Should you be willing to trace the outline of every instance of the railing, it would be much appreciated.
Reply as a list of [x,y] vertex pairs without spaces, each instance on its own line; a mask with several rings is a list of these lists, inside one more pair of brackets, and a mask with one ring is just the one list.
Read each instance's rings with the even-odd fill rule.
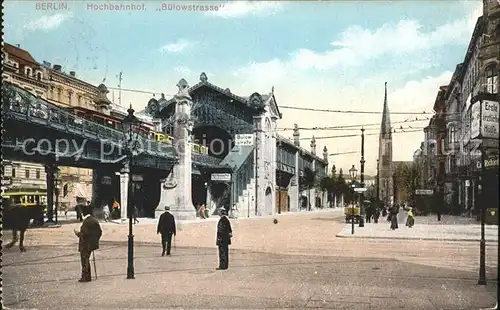
[[218,166],[222,161],[222,159],[206,154],[200,153],[192,153],[192,160],[197,163],[215,166]]
[[[42,125],[95,140],[104,141],[122,148],[124,137],[123,132],[76,116],[70,112],[49,103],[18,87],[5,83],[3,86],[2,105],[4,117],[27,121],[27,122]],[[145,137],[139,137],[138,144],[142,146],[142,150],[160,157],[170,157],[175,154],[175,150],[171,147],[165,148],[165,144]]]

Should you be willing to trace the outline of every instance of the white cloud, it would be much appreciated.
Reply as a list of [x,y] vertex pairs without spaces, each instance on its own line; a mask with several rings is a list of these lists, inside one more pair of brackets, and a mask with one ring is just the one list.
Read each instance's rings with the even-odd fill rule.
[[233,1],[222,4],[219,11],[207,12],[208,15],[225,18],[239,18],[248,15],[267,16],[275,14],[278,11],[282,9],[283,5],[282,3],[274,1]]
[[67,13],[60,13],[53,15],[44,15],[37,19],[31,21],[23,27],[27,30],[34,31],[39,30],[48,31],[54,29],[58,27],[65,21],[73,17],[73,12]]
[[183,76],[187,76],[192,75],[192,71],[187,67],[183,66],[178,66],[173,69],[176,74],[179,74]]
[[158,49],[162,53],[179,53],[195,45],[195,42],[191,42],[187,40],[183,39],[179,39],[179,40],[173,43],[170,43],[163,46]]

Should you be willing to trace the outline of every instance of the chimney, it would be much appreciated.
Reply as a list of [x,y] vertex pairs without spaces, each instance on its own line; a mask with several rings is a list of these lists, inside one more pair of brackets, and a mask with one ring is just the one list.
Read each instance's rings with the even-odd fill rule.
[[50,68],[51,67],[51,63],[46,61],[43,61],[43,66]]
[[16,47],[19,48],[20,48],[20,44],[16,44]]
[[328,150],[326,146],[324,146],[323,153],[323,160],[326,162],[328,162]]
[[75,71],[71,71],[69,72],[70,76],[75,77],[76,77],[76,72]]
[[299,147],[300,145],[300,141],[299,139],[300,135],[299,131],[298,126],[297,124],[294,124],[293,135],[294,145]]
[[316,155],[316,141],[314,135],[312,136],[314,137],[312,137],[310,145],[311,149],[311,153],[314,155]]
[[56,63],[53,67],[54,70],[60,72],[61,72],[62,68],[62,66],[57,64]]

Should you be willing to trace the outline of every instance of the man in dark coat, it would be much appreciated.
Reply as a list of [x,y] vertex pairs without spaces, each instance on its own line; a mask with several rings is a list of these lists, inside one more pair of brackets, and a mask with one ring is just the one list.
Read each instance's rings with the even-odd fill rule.
[[220,215],[221,217],[217,225],[217,230],[216,245],[218,246],[219,258],[219,266],[216,270],[224,270],[228,269],[229,255],[229,246],[231,243],[232,234],[232,230],[230,222],[227,216],[227,210],[223,208],[220,211]]
[[81,278],[78,282],[91,282],[91,277],[90,256],[93,251],[99,249],[99,240],[102,235],[102,231],[98,221],[92,215],[92,210],[90,206],[85,206],[82,208],[83,220],[80,231],[75,230],[75,235],[79,237],[79,250],[81,258],[82,274]]
[[390,217],[391,227],[389,227],[393,230],[398,229],[398,218],[399,208],[397,205],[393,205],[390,209]]
[[162,252],[161,256],[165,256],[165,250],[167,255],[171,255],[171,251],[172,235],[176,236],[176,226],[174,216],[169,212],[170,208],[168,206],[164,208],[166,210],[160,217],[158,223],[157,230],[157,234],[161,234]]

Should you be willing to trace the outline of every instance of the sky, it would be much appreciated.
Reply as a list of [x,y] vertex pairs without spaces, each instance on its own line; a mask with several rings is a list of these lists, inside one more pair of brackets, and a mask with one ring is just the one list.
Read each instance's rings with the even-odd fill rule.
[[[269,93],[273,87],[278,106],[299,107],[317,109],[378,112],[371,114],[334,113],[279,109],[284,116],[278,123],[281,135],[291,138],[293,124],[306,128],[349,125],[360,125],[346,130],[300,130],[301,146],[310,149],[310,137],[315,136],[319,154],[325,145],[330,153],[359,152],[328,157],[329,162],[346,171],[354,164],[359,170],[362,125],[376,124],[365,127],[365,173],[375,175],[380,123],[384,97],[384,82],[388,83],[388,103],[391,112],[431,113],[439,86],[448,84],[457,64],[462,62],[475,24],[482,11],[481,1],[468,0],[416,1],[324,1],[263,2],[243,1],[226,2],[156,1],[4,1],[4,40],[29,51],[38,62],[46,61],[62,65],[65,72],[76,71],[77,77],[96,85],[104,81],[108,88],[118,88],[118,72],[123,72],[122,88],[144,91],[146,93],[122,91],[121,103],[141,111],[154,94],[164,93],[168,99],[177,92],[176,82],[185,77],[190,86],[198,83],[201,72],[205,72],[210,82],[241,96],[248,96],[253,93]],[[425,136],[422,130],[431,114],[391,114],[391,120],[396,131],[393,135],[393,161],[409,161]],[[112,91],[108,97],[118,103],[118,91]],[[359,135],[354,137],[327,138],[340,135]],[[113,10],[103,4],[117,5]],[[135,9],[124,7],[133,2]],[[57,4],[48,9],[47,3]]]

